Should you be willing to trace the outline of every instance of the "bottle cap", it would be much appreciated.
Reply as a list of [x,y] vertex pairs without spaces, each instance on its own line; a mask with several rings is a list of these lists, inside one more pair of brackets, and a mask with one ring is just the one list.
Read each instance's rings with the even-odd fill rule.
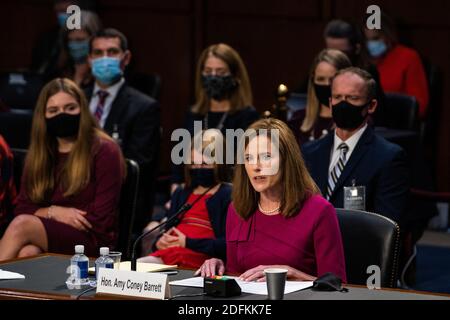
[[100,250],[100,255],[108,255],[109,253],[109,247],[101,247]]
[[84,252],[84,245],[76,245],[75,248],[75,253],[79,254],[83,254]]

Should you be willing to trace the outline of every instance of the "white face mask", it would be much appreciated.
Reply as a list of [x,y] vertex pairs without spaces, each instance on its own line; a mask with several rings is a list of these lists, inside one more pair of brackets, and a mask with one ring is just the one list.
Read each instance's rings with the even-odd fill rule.
[[386,43],[382,40],[368,40],[367,43],[367,48],[369,52],[369,53],[372,57],[377,58],[381,56],[386,53],[387,49],[387,47]]

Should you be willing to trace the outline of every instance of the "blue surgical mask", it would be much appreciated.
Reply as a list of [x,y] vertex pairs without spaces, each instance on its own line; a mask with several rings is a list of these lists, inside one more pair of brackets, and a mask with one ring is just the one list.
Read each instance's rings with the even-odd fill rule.
[[68,19],[69,15],[67,13],[61,12],[62,13],[58,13],[57,16],[58,23],[61,28],[65,27],[67,19]]
[[368,40],[367,43],[367,48],[369,52],[369,53],[373,58],[377,58],[382,56],[382,55],[386,53],[387,49],[387,47],[386,43],[382,40]]
[[73,60],[74,60],[75,64],[80,64],[86,62],[88,54],[89,54],[89,40],[83,40],[79,41],[69,41],[68,44],[69,53]]
[[122,71],[120,66],[121,60],[118,58],[107,57],[103,57],[92,60],[92,73],[95,78],[100,82],[106,85],[109,85],[114,83],[120,79],[122,75]]

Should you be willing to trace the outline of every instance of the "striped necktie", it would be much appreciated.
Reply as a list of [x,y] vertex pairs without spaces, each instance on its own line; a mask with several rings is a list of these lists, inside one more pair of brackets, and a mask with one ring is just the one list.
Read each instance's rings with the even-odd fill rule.
[[98,103],[94,114],[95,118],[100,122],[101,119],[104,111],[105,101],[109,94],[109,92],[101,90],[100,89],[97,93],[97,94],[99,97]]
[[326,193],[326,199],[329,200],[340,176],[344,169],[347,159],[346,160],[346,155],[349,149],[348,145],[344,143],[341,143],[338,147],[339,152],[340,150],[340,155],[338,161],[331,171],[330,171],[327,188]]

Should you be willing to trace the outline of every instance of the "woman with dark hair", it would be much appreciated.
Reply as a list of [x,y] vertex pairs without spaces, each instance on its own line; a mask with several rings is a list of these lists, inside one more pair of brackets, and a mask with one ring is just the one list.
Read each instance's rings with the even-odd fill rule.
[[311,67],[308,82],[306,108],[295,112],[289,124],[295,135],[300,146],[306,142],[315,140],[325,136],[334,125],[329,104],[329,100],[331,97],[331,80],[336,73],[340,70],[351,66],[351,63],[347,56],[341,51],[332,49],[323,49],[316,57]]
[[26,158],[20,193],[15,211],[16,216],[9,226],[0,242],[0,260],[29,256],[45,252],[52,252],[68,254],[73,253],[74,245],[83,244],[87,255],[98,255],[98,248],[104,246],[114,247],[117,239],[117,208],[125,172],[124,160],[117,144],[102,131],[89,111],[87,102],[83,93],[75,83],[68,79],[57,78],[49,83],[42,89],[34,112],[30,147]]
[[401,93],[415,97],[419,104],[419,114],[421,118],[425,117],[429,99],[428,85],[423,65],[420,56],[415,50],[402,45],[398,41],[397,34],[394,21],[384,13],[381,14],[381,30],[373,30],[365,29],[365,33],[367,40],[367,47],[374,63],[376,64],[380,75],[381,86],[385,92],[394,92]]
[[[241,279],[248,281],[265,281],[264,269],[274,267],[288,269],[287,278],[295,280],[312,280],[328,272],[332,272],[346,282],[345,262],[342,241],[336,213],[332,205],[320,196],[320,192],[307,170],[301,155],[299,147],[290,129],[282,121],[274,119],[263,119],[250,126],[246,133],[247,138],[244,144],[244,164],[237,164],[233,181],[232,203],[229,208],[227,217],[226,234],[227,253],[226,268],[227,273],[239,273]],[[222,275],[225,271],[224,260],[214,258],[206,261],[195,273],[210,277],[216,274]]]
[[380,84],[380,77],[376,65],[371,62],[368,52],[362,28],[353,23],[343,20],[336,19],[329,22],[326,27],[323,34],[326,46],[329,49],[335,49],[344,52],[349,58],[352,64],[352,66],[360,68],[369,72],[377,83],[377,97],[378,105],[377,110],[374,116],[374,124],[378,126],[385,126],[389,122],[387,118],[386,111],[385,95],[382,87]]
[[[250,82],[246,68],[239,54],[231,47],[222,43],[209,46],[200,54],[196,71],[195,88],[196,102],[188,113],[184,127],[193,135],[195,122],[200,122],[203,129],[208,129],[215,128],[221,131],[225,135],[226,129],[245,129],[260,117],[252,104],[252,92]],[[174,168],[172,191],[183,181],[182,169],[179,166]]]
[[[192,140],[191,159],[190,163],[185,164],[185,185],[176,189],[171,198],[171,206],[166,218],[172,218],[185,203],[193,204],[191,208],[175,223],[170,226],[164,233],[160,234],[154,245],[155,251],[148,256],[139,259],[140,262],[146,262],[170,264],[176,264],[182,267],[191,268],[198,268],[207,258],[216,257],[223,259],[226,257],[225,235],[225,228],[228,205],[231,201],[231,185],[227,183],[227,171],[224,163],[226,158],[224,154],[225,146],[221,132],[214,128],[198,133],[201,143],[197,148],[194,142],[197,136]],[[156,224],[152,223],[147,229],[153,228]],[[195,158],[200,160],[195,163]]]
[[97,33],[102,27],[101,21],[96,13],[91,11],[81,10],[80,15],[80,29],[69,30],[66,26],[63,30],[63,47],[68,54],[65,64],[62,69],[61,75],[71,79],[79,86],[83,88],[87,87],[92,84],[94,80],[88,61],[88,57],[90,49],[89,45],[91,37]]

